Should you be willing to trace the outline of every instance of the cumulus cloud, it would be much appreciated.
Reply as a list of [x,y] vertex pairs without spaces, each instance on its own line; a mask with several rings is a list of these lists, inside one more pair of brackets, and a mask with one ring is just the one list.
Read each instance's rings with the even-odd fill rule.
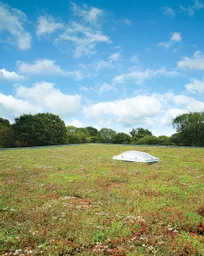
[[173,108],[168,110],[167,111],[162,119],[162,124],[166,125],[170,125],[172,124],[172,120],[178,116],[185,113],[185,111],[181,109],[177,108]]
[[47,15],[45,16],[41,16],[38,18],[37,25],[37,30],[36,32],[37,36],[43,36],[41,35],[51,34],[57,30],[62,29],[64,27],[63,23],[55,21],[55,20],[51,15]]
[[204,79],[202,80],[193,79],[190,83],[186,84],[186,87],[187,91],[191,92],[192,93],[197,93],[195,92],[200,93],[204,93]]
[[150,69],[142,70],[135,70],[128,73],[122,74],[119,75],[114,77],[113,82],[114,84],[118,84],[126,82],[129,80],[131,80],[136,83],[139,84],[145,83],[143,82],[146,80],[155,77],[163,76],[166,77],[172,77],[177,76],[180,74],[176,71],[169,71],[165,69],[167,68],[161,68],[157,70]]
[[[161,123],[165,125],[170,125],[172,124],[172,120],[179,115],[190,112],[200,112],[204,111],[204,102],[195,99],[195,98],[184,96],[186,95],[175,95],[171,93],[169,94],[164,95],[164,99],[166,100],[168,104],[171,104],[167,107],[169,107],[162,118]],[[177,108],[172,107],[175,103],[176,105]]]
[[6,43],[12,44],[17,46],[20,50],[26,50],[30,48],[31,46],[31,41],[32,39],[30,33],[29,33],[24,29],[24,25],[27,21],[27,17],[24,13],[17,9],[12,8],[0,2],[0,33],[2,30],[2,36]]
[[148,96],[144,95],[140,95],[133,98],[128,98],[123,100],[119,100],[111,102],[101,102],[85,108],[84,111],[85,115],[89,117],[93,117],[97,119],[103,119],[103,117],[112,119],[113,123],[116,122],[122,124],[126,126],[134,124],[138,122],[148,122],[149,118],[154,116],[158,114],[161,110],[162,106],[159,99],[157,95]]
[[173,32],[175,33],[172,33],[171,39],[169,41],[165,42],[160,42],[158,45],[162,47],[169,48],[175,44],[176,43],[180,42],[182,39],[181,33],[177,32]]
[[21,74],[34,75],[51,75],[68,76],[73,77],[77,80],[79,80],[83,78],[83,76],[81,72],[77,71],[69,71],[63,70],[59,65],[58,66],[54,60],[44,59],[39,59],[41,60],[37,60],[32,64],[28,64],[24,62],[20,61],[17,62],[18,67],[19,71]]
[[71,122],[66,124],[67,125],[71,125],[79,128],[84,127],[86,126],[79,120],[77,119],[72,119],[72,121]]
[[0,93],[0,115],[11,120],[19,116],[20,115],[27,113],[34,114],[41,112],[42,112],[42,108],[38,106],[32,104],[25,100],[18,99],[16,98],[11,95],[7,95]]
[[41,82],[33,84],[33,86],[29,88],[24,86],[18,86],[16,89],[16,94],[17,98],[28,100],[34,104],[34,105],[41,106],[41,107],[44,111],[48,111],[59,115],[63,117],[68,117],[76,114],[80,107],[81,100],[81,96],[76,94],[77,95],[71,95],[62,93],[59,89],[55,88],[55,84],[47,82]]
[[12,71],[8,71],[4,68],[2,69],[0,69],[0,80],[3,79],[3,80],[12,81],[21,81],[25,79],[25,76],[17,74],[16,72]]
[[204,54],[202,52],[198,51],[196,51],[191,58],[189,57],[185,57],[181,60],[177,62],[177,66],[182,69],[199,70],[204,70]]
[[204,102],[199,101],[191,97],[188,97],[184,95],[176,95],[172,93],[164,93],[166,94],[138,95],[135,97],[119,100],[108,102],[101,102],[96,104],[90,105],[84,108],[84,113],[86,117],[90,117],[99,121],[99,120],[105,123],[109,122],[110,127],[112,125],[118,124],[129,127],[139,126],[140,125],[151,128],[157,124],[167,125],[171,125],[173,118],[181,114],[189,112],[200,111],[204,111]]
[[173,93],[169,93],[165,95],[164,98],[166,102],[167,103],[171,106],[175,104],[177,106],[181,109],[186,112],[197,112],[204,111],[204,102],[198,100],[192,97],[189,97],[185,95],[174,95]]

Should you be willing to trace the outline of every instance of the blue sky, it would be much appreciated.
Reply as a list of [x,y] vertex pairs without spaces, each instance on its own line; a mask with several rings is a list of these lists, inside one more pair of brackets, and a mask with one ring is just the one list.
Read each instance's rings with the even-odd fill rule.
[[24,113],[52,112],[59,115],[67,125],[74,125],[80,127],[91,125],[99,129],[105,127],[128,133],[132,128],[143,127],[152,130],[155,135],[171,135],[174,131],[171,124],[173,118],[180,114],[191,111],[204,111],[204,0],[180,0],[153,1],[129,0],[123,1],[103,0],[71,1],[63,0],[56,2],[46,0],[24,1],[7,0],[0,3],[0,116],[13,122],[14,118]]

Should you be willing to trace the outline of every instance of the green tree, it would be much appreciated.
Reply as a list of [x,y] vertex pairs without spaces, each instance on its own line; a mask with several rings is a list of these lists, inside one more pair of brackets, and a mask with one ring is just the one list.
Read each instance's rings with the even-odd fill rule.
[[66,139],[66,127],[64,121],[57,115],[56,115],[49,113],[41,113],[34,116],[43,124],[43,132],[42,141],[43,145],[51,145],[64,144],[67,142]]
[[171,138],[167,136],[162,135],[158,137],[158,141],[160,145],[174,145],[174,144],[171,139]]
[[7,119],[0,118],[0,148],[8,147],[12,147],[13,145],[13,138],[12,127],[10,123]]
[[204,146],[204,112],[193,112],[195,113],[190,112],[185,114],[180,115],[173,120],[173,126],[176,130],[179,135],[180,143],[185,145],[200,146]]
[[47,113],[41,113],[33,116],[29,114],[20,116],[20,117],[15,119],[15,122],[13,126],[15,141],[17,146],[30,146],[49,145],[53,145],[62,144],[66,143],[66,128],[64,123],[59,116],[53,114]]
[[25,114],[15,119],[15,123],[14,123],[13,127],[15,142],[16,146],[29,146],[44,145],[40,142],[42,141],[42,136],[44,136],[43,129],[43,123],[34,116],[30,114]]
[[175,133],[171,135],[170,139],[172,142],[173,143],[176,145],[181,146],[183,146],[184,145],[182,141],[183,141],[183,137],[182,139],[183,136],[179,133]]
[[141,128],[135,128],[137,129],[132,129],[132,131],[130,133],[132,137],[134,140],[138,140],[146,136],[152,136],[152,132],[147,129]]
[[69,143],[71,144],[75,144],[86,143],[91,141],[88,131],[87,132],[86,128],[78,128],[74,126],[68,126],[66,127],[67,133],[67,138]]
[[159,145],[160,143],[159,144],[159,140],[156,136],[152,136],[148,135],[150,136],[146,136],[142,138],[138,141],[138,144],[145,145]]
[[89,134],[89,136],[97,136],[98,134],[98,130],[95,128],[90,126],[85,128]]
[[117,133],[114,138],[114,140],[113,138],[114,143],[119,144],[129,144],[131,142],[131,138],[128,134],[121,132],[119,133]]
[[102,143],[112,143],[114,140],[114,136],[115,138],[116,132],[114,130],[107,128],[102,128],[99,132],[100,139]]

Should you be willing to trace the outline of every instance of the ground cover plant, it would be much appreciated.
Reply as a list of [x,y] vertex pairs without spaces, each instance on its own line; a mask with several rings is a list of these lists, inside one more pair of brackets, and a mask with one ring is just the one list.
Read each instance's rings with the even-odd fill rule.
[[[204,255],[203,222],[204,211],[203,198],[203,184],[204,148],[184,148],[150,147],[91,144],[86,145],[6,150],[0,151],[0,163],[2,196],[1,213],[1,255],[130,255],[194,255],[198,256]],[[112,160],[112,156],[117,155],[124,151],[133,149],[143,151],[160,158],[161,162],[151,165],[140,163],[131,163]]]

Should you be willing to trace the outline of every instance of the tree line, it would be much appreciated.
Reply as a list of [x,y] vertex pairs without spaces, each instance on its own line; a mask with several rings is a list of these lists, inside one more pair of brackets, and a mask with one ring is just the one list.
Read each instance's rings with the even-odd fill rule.
[[191,146],[204,146],[204,112],[197,112],[191,113],[192,112],[180,115],[173,120],[172,124],[176,131],[177,132],[170,136],[154,136],[150,130],[142,128],[141,127],[132,129],[129,134],[122,132],[117,133],[113,129],[107,128],[103,128],[99,130],[90,126],[83,128],[78,128],[74,126],[66,126],[63,120],[59,116],[49,113],[42,113],[34,115],[28,114],[24,114],[14,120],[16,121],[12,124],[6,119],[0,118],[0,148],[15,147],[24,147],[35,146],[52,145],[69,144],[92,143],[104,143],[127,144],[152,145],[168,145]]

